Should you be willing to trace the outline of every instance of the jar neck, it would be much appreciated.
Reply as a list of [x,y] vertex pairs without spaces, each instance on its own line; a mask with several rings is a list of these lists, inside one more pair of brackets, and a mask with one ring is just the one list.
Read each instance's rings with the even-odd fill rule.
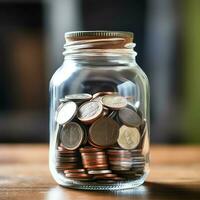
[[124,63],[135,62],[135,58],[137,54],[133,49],[136,45],[136,44],[131,42],[127,43],[128,42],[123,39],[125,38],[105,38],[101,39],[91,39],[87,40],[71,41],[66,41],[66,45],[65,43],[64,48],[65,49],[63,53],[65,61],[66,60],[78,60],[79,62],[90,63],[98,62],[98,64],[103,63],[101,64],[105,65],[105,63],[114,65],[115,61],[117,63]]

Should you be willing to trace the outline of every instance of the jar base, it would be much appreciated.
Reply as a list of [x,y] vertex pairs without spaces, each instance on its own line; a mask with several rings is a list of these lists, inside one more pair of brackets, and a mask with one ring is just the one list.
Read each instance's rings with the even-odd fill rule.
[[62,176],[60,177],[57,176],[56,180],[58,183],[61,186],[73,189],[84,190],[103,191],[109,191],[120,190],[131,189],[139,186],[143,184],[146,179],[148,175],[148,173],[145,173],[144,175],[139,178],[135,180],[118,181],[117,183],[112,183],[114,182],[109,183],[89,182],[71,181],[69,181],[63,178]]

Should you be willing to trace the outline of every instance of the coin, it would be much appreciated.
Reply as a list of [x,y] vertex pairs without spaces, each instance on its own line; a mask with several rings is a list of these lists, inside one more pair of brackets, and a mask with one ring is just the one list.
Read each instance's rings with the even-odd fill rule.
[[97,101],[89,101],[85,103],[80,106],[78,112],[78,119],[83,122],[86,123],[91,123],[99,117],[100,117],[103,111],[103,107],[101,103]]
[[119,131],[119,137],[117,141],[118,141],[119,146],[123,148],[124,149],[133,149],[137,147],[140,141],[140,134],[137,128],[129,127],[124,125],[122,126],[121,127]]
[[97,120],[91,125],[91,126],[89,130],[89,136],[92,143],[96,144],[99,146],[108,146],[112,145],[116,143],[119,135],[119,126],[115,121],[110,118],[101,118]]
[[98,174],[109,174],[113,172],[110,170],[88,170],[88,174],[95,174],[93,175]]
[[86,101],[91,99],[92,97],[93,96],[87,93],[80,93],[78,94],[73,94],[67,95],[66,94],[65,99],[67,99],[75,101]]
[[75,163],[73,163],[69,164],[71,163],[60,164],[60,163],[56,165],[56,168],[59,170],[65,171],[63,170],[68,169],[73,169],[78,167],[79,166]]
[[130,149],[128,150],[116,148],[116,150],[113,146],[113,149],[108,149],[107,152],[109,155],[119,155],[117,156],[121,155],[125,156],[126,155],[138,155],[136,154],[141,155],[142,151],[143,150],[137,149]]
[[121,109],[122,108],[126,107],[127,103],[127,101],[125,97],[117,95],[106,95],[102,97],[102,101],[101,99],[103,105],[110,108],[110,109],[117,110]]
[[[89,146],[86,146],[81,148],[78,150],[82,153],[86,153],[97,152],[101,151],[100,152],[103,150]],[[89,155],[90,155],[90,154],[89,153]]]
[[127,108],[122,108],[124,109],[119,110],[119,118],[121,122],[128,126],[134,127],[138,127],[142,124],[142,120],[140,116],[139,116],[135,110]]
[[72,120],[76,114],[77,112],[77,107],[76,103],[72,102],[73,101],[69,101],[60,105],[58,109],[56,115],[56,120],[58,124],[63,125]]
[[78,148],[81,144],[83,140],[84,136],[84,133],[81,127],[78,123],[72,122],[69,123],[64,125],[63,130],[62,128],[60,139],[64,147],[69,150],[74,150]]
[[66,173],[65,176],[71,178],[83,178],[81,177],[88,178],[92,178],[92,175],[84,173]]
[[78,157],[58,157],[55,159],[61,163],[68,162],[73,162],[78,161]]
[[93,94],[93,99],[97,98],[98,97],[104,96],[105,95],[118,94],[117,92],[112,92],[106,91],[108,92],[100,92]]
[[102,98],[102,96],[97,96],[99,97],[94,98],[91,100],[89,101],[96,101],[101,102]]
[[96,168],[103,169],[107,169],[108,168],[108,164],[94,164],[92,165],[88,164],[86,165],[85,163],[84,167],[88,169],[98,169]]
[[64,173],[81,173],[86,171],[86,170],[82,168],[80,169],[70,169],[64,170]]

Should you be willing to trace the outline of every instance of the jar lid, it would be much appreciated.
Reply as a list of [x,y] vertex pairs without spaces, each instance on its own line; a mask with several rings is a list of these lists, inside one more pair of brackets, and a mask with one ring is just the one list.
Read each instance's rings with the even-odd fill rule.
[[109,38],[126,38],[132,40],[134,35],[132,32],[116,31],[76,31],[74,32],[66,32],[65,35],[65,39],[68,40],[79,40],[92,39]]

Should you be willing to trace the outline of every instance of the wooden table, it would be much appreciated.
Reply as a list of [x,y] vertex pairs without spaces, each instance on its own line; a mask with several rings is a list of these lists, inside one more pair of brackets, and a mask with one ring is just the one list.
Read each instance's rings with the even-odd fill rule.
[[134,189],[111,192],[102,192],[82,191],[63,188],[55,183],[50,174],[48,168],[48,145],[26,145],[0,145],[0,200],[17,200],[38,200],[42,199],[49,200],[101,200],[105,197],[105,200],[118,199],[116,200],[127,199],[155,199],[153,200],[172,199],[192,199],[196,200],[200,199],[200,146],[151,146],[151,172],[147,181],[144,185]]

